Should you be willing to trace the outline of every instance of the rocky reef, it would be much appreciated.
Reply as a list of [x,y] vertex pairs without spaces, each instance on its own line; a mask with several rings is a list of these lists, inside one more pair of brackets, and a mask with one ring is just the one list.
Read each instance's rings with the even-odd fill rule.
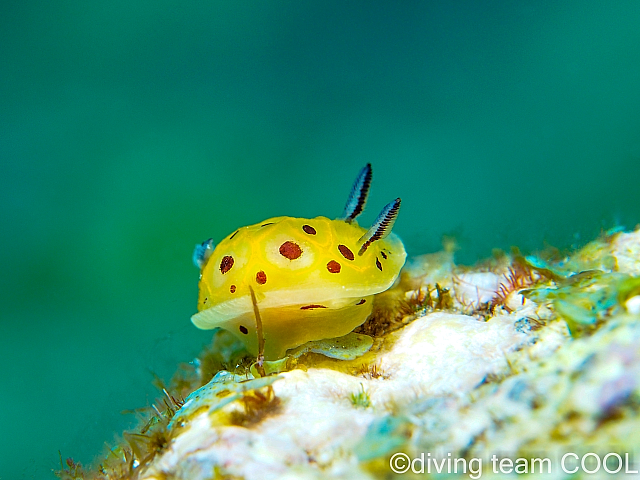
[[216,331],[212,346],[191,365],[181,367],[137,431],[124,433],[122,443],[114,447],[96,469],[86,470],[71,460],[57,473],[60,478],[141,479],[361,479],[449,475],[462,478],[488,478],[519,474],[544,474],[546,478],[630,473],[640,470],[634,449],[640,442],[640,232],[609,232],[569,256],[554,252],[534,257],[502,253],[473,267],[456,267],[451,250],[411,259],[396,287],[376,297],[373,315],[352,334],[339,339],[298,348],[281,361],[265,364],[268,376],[259,376],[248,353],[225,331]]

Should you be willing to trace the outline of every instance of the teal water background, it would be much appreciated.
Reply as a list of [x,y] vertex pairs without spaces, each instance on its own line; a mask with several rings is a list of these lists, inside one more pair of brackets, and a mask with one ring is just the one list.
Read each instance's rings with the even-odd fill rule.
[[633,228],[640,220],[640,4],[636,1],[298,2],[92,1],[37,2],[28,0],[0,6],[0,327],[0,479],[47,478],[61,455],[88,463],[136,420],[119,412],[145,405],[156,397],[151,371],[168,380],[178,363],[193,358],[211,336],[194,328],[188,318],[195,312],[198,272],[191,263],[192,246],[212,236],[217,241],[238,227],[276,215],[338,217],[356,173],[367,162],[373,163],[374,183],[362,224],[369,225],[385,203],[400,195],[404,202],[394,230],[404,239],[410,256],[439,250],[443,233],[455,236],[460,244],[459,261],[471,263],[490,254],[493,247],[519,246],[525,250],[582,245],[604,229],[620,224]]

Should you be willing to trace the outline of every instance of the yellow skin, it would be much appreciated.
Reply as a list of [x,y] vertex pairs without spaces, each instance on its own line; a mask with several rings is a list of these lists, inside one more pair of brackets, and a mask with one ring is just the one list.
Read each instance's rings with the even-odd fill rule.
[[282,358],[287,350],[310,341],[337,337],[345,335],[364,322],[371,312],[374,295],[390,288],[395,281],[405,261],[406,255],[402,241],[392,233],[372,243],[362,255],[358,254],[366,230],[353,221],[333,220],[323,217],[308,219],[285,217],[274,217],[258,224],[241,228],[220,242],[202,266],[199,287],[198,313],[192,316],[192,322],[200,329],[224,328],[241,340],[251,354],[258,355],[258,343],[255,318],[249,288],[254,289],[262,321],[265,344],[264,359],[271,360]]

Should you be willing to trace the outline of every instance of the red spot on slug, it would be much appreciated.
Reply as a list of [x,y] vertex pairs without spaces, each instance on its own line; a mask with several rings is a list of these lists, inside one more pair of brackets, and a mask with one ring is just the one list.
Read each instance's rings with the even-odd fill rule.
[[232,267],[234,263],[234,260],[232,256],[224,256],[221,261],[220,266],[220,270],[222,274],[224,274],[228,272]]
[[337,246],[340,252],[343,256],[345,258],[352,261],[354,260],[354,256],[353,252],[346,246],[341,244]]
[[317,232],[316,231],[312,226],[306,224],[301,228],[305,231],[304,232],[310,235],[316,235]]
[[356,305],[361,305],[365,303],[366,301],[365,299],[361,299]]
[[267,279],[266,275],[264,271],[258,271],[256,275],[256,281],[257,283],[262,285],[266,283]]
[[341,269],[341,265],[336,261],[332,260],[327,263],[327,268],[330,273],[339,273]]
[[279,249],[279,253],[290,260],[296,259],[300,257],[302,253],[300,246],[295,243],[290,241],[286,241],[281,245]]
[[231,285],[230,288],[230,293],[235,293],[236,291],[236,287],[235,285]]

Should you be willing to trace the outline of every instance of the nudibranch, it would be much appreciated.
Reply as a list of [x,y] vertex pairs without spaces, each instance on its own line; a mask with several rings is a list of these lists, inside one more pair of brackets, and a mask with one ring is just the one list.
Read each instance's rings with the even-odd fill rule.
[[284,217],[276,217],[236,230],[214,247],[211,239],[196,247],[193,258],[200,271],[198,313],[192,316],[192,322],[200,329],[224,328],[241,340],[251,354],[258,354],[257,327],[250,289],[254,291],[261,319],[264,344],[264,359],[271,360],[282,358],[287,350],[311,341],[344,336],[363,323],[371,313],[374,295],[391,288],[405,262],[406,254],[402,241],[390,231],[400,208],[400,197],[386,205],[370,229],[359,227],[355,219],[364,209],[372,177],[371,165],[367,164],[360,172],[353,186],[342,217],[334,220],[321,216],[311,219]]

